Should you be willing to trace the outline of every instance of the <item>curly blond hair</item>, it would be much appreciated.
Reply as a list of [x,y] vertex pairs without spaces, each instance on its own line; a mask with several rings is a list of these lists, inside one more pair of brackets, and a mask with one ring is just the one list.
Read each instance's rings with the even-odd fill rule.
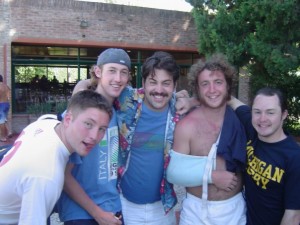
[[236,76],[237,72],[235,68],[228,62],[227,58],[223,54],[219,53],[215,53],[208,59],[204,61],[205,60],[200,60],[196,63],[192,65],[188,74],[188,77],[189,85],[191,89],[193,94],[198,100],[200,99],[199,92],[198,80],[200,73],[206,69],[212,71],[219,71],[223,73],[228,87],[228,100],[230,100],[230,98],[234,81],[234,77]]

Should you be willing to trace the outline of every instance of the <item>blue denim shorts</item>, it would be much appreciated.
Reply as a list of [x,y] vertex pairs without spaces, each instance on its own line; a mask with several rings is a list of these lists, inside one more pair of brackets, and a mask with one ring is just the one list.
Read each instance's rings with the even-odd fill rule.
[[9,113],[10,104],[7,102],[1,102],[0,105],[0,124],[2,124],[6,122],[7,121],[8,111]]

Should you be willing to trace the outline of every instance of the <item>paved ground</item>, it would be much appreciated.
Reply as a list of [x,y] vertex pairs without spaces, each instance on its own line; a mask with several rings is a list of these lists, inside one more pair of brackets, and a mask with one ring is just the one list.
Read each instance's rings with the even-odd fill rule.
[[4,142],[0,141],[0,146],[9,145],[7,144],[12,144],[14,142],[18,135],[17,134],[13,134],[11,138],[8,138],[6,142]]
[[55,213],[51,215],[50,220],[51,218],[50,223],[52,225],[63,225],[62,221],[61,223],[58,217],[58,215],[59,214]]

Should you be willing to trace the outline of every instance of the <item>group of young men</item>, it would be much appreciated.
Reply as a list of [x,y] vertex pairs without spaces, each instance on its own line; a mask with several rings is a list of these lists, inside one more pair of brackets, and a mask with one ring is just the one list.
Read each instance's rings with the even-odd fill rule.
[[[121,49],[110,48],[100,54],[96,64],[91,70],[91,79],[81,81],[76,85],[69,105],[62,122],[51,119],[40,120],[28,126],[22,133],[0,164],[0,225],[23,224],[40,225],[45,223],[55,204],[61,220],[67,225],[116,225],[125,224],[176,225],[174,207],[177,202],[173,184],[184,186],[187,192],[180,215],[180,225],[198,224],[213,225],[226,224],[295,225],[300,223],[300,196],[297,191],[300,180],[300,148],[288,134],[284,133],[282,126],[287,114],[285,100],[279,90],[270,88],[262,89],[254,99],[252,110],[231,96],[233,77],[236,72],[223,55],[217,54],[204,61],[200,61],[192,66],[189,75],[190,82],[195,98],[189,98],[184,92],[175,94],[176,85],[180,72],[175,60],[168,52],[156,52],[144,61],[142,68],[142,88],[136,89],[129,86],[131,62],[127,53]],[[180,121],[178,115],[190,111]]]

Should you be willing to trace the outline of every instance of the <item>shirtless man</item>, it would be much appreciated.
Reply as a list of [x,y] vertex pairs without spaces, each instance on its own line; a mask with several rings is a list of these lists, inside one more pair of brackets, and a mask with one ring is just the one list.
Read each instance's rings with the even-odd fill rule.
[[167,178],[169,182],[184,186],[186,187],[187,195],[183,202],[180,218],[180,225],[198,224],[215,225],[223,224],[238,225],[246,224],[245,210],[246,212],[245,203],[241,192],[242,188],[242,181],[241,172],[245,162],[246,138],[242,127],[234,113],[226,104],[230,97],[233,76],[235,72],[234,68],[228,63],[222,55],[213,55],[210,59],[205,62],[200,61],[192,66],[189,75],[190,83],[193,88],[197,99],[202,105],[196,108],[180,121],[177,124],[175,129],[173,150],[170,151],[171,160],[167,170]]
[[0,141],[2,142],[6,142],[7,140],[8,131],[7,126],[7,118],[10,106],[9,101],[10,88],[5,84],[3,82],[3,77],[4,76],[0,75],[0,136]]

